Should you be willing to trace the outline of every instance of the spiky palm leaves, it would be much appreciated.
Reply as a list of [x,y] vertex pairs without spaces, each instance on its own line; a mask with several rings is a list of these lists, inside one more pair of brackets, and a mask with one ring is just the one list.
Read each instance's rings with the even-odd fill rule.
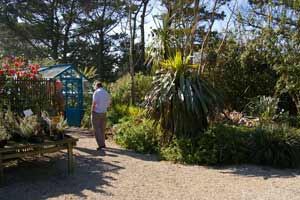
[[160,64],[161,69],[157,71],[153,83],[153,87],[146,99],[146,107],[149,115],[155,119],[161,126],[165,133],[168,133],[169,139],[175,134],[178,136],[192,137],[207,128],[208,124],[208,116],[215,111],[220,99],[212,86],[205,81],[197,74],[195,66],[189,64],[189,58],[183,59],[181,53],[177,52],[175,57],[166,60]]

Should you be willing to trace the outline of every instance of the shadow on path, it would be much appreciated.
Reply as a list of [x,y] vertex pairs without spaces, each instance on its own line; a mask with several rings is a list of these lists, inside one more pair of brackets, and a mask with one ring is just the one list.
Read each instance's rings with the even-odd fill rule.
[[67,163],[66,154],[58,153],[57,155],[49,157],[42,157],[38,159],[38,163],[36,160],[28,160],[17,165],[5,169],[5,183],[4,187],[0,188],[0,200],[9,199],[43,199],[60,196],[61,195],[73,194],[77,198],[87,199],[87,197],[83,192],[91,191],[95,193],[101,193],[105,195],[113,195],[105,192],[105,187],[113,187],[113,183],[116,179],[111,176],[113,174],[111,173],[118,174],[118,170],[125,169],[119,165],[105,162],[99,157],[76,155],[76,167],[73,175],[67,175]]
[[93,155],[100,155],[105,156],[116,157],[120,155],[130,157],[141,160],[146,161],[159,161],[157,156],[153,154],[143,154],[135,152],[136,151],[121,149],[117,148],[107,147],[102,150],[99,151],[85,148],[79,147],[75,147],[75,149],[88,154]]
[[231,166],[213,167],[209,167],[207,168],[212,169],[221,170],[221,173],[226,174],[230,174],[239,176],[252,177],[261,177],[265,179],[276,178],[294,178],[300,176],[300,170],[298,169],[277,169],[265,166],[245,165],[239,165],[235,166]]

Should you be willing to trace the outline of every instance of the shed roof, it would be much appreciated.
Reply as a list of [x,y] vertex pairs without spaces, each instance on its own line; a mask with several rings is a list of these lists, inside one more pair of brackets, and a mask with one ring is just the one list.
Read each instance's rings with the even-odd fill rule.
[[70,64],[60,64],[58,65],[48,66],[44,66],[39,69],[39,73],[45,78],[50,79],[56,78],[63,73],[68,70],[71,69],[75,70],[75,71],[85,79],[88,80],[88,78],[87,78],[80,72]]

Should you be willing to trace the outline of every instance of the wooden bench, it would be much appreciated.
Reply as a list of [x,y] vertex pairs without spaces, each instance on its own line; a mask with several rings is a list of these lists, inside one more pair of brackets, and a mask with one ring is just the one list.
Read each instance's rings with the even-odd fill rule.
[[63,140],[56,141],[46,140],[42,143],[38,144],[28,143],[23,143],[9,142],[4,148],[0,148],[0,180],[2,184],[4,180],[4,161],[13,159],[22,158],[29,156],[40,155],[47,153],[52,153],[65,149],[67,149],[68,159],[68,172],[69,174],[73,173],[74,169],[73,147],[76,146],[76,141],[77,143],[78,139],[73,138],[70,136],[66,135]]

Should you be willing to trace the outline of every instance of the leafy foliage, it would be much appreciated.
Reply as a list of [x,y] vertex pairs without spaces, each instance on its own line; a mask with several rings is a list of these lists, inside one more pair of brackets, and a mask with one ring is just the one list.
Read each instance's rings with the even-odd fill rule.
[[0,113],[0,141],[3,140],[9,140],[12,136],[5,126],[5,122],[3,117],[3,113],[1,111]]
[[31,116],[25,117],[22,119],[20,119],[19,125],[21,132],[20,130],[20,135],[25,138],[30,138],[32,136],[39,134],[38,126],[39,126],[37,119],[37,116],[33,115]]
[[137,151],[137,152],[148,153],[153,153],[158,151],[158,141],[157,136],[156,134],[157,130],[154,125],[153,127],[153,122],[152,120],[148,120],[144,118],[140,119],[132,117],[132,118],[125,122],[118,125],[118,129],[116,134],[115,137],[115,141],[120,145],[125,148],[131,149]]
[[224,43],[223,51],[219,53],[213,62],[209,62],[205,75],[219,91],[223,93],[225,104],[227,108],[240,111],[254,98],[258,96],[273,96],[275,92],[275,86],[278,78],[276,72],[273,68],[273,61],[269,56],[270,52],[261,44],[265,43],[264,38],[258,36],[244,44],[231,37]]
[[[276,89],[278,93],[282,93],[287,92],[293,97],[293,101],[295,102],[297,106],[297,110],[299,110],[300,108],[300,79],[299,81],[300,71],[300,61],[298,61],[299,63],[290,63],[290,61],[289,61],[284,64],[278,65],[275,66],[276,71],[280,74],[280,77],[277,82]],[[293,59],[293,61],[295,61],[293,57],[289,59]]]
[[287,126],[267,125],[269,126],[264,126],[260,128],[257,128],[253,136],[253,139],[250,146],[251,150],[251,154],[252,162],[259,164],[281,167],[285,168],[288,167],[299,167],[300,165],[299,152],[300,154],[300,133],[294,129],[288,128]]
[[271,120],[278,114],[278,105],[279,99],[277,98],[267,97],[263,96],[259,96],[255,98],[246,105],[245,111],[252,116],[257,116],[262,120]]
[[168,146],[161,148],[160,154],[163,159],[171,160],[179,162],[194,164],[207,164],[211,165],[218,164],[233,164],[250,163],[285,168],[294,168],[300,166],[300,160],[298,156],[300,152],[300,135],[299,131],[294,129],[283,126],[273,125],[264,126],[257,128],[251,128],[223,125],[219,125],[214,127],[213,127],[200,136],[192,139],[182,138],[177,138]]
[[208,124],[207,117],[213,113],[221,100],[216,91],[211,85],[202,79],[200,77],[196,72],[194,66],[189,64],[188,58],[184,59],[178,51],[176,56],[161,63],[161,69],[157,71],[153,83],[153,88],[150,92],[146,100],[146,106],[149,117],[150,116],[158,123],[159,123],[166,133],[171,132],[171,135],[165,135],[171,139],[173,135],[190,137],[202,130],[206,128]]
[[[3,0],[0,4],[0,13],[1,29],[0,34],[5,36],[0,38],[0,43],[6,44],[0,47],[5,56],[21,51],[9,48],[17,47],[26,52],[25,55],[29,55],[32,59],[48,58],[55,61],[65,63],[70,63],[81,66],[96,66],[99,75],[98,78],[105,79],[113,79],[114,74],[113,69],[116,65],[120,66],[119,60],[121,56],[115,54],[120,50],[117,46],[120,40],[124,37],[120,34],[111,31],[121,20],[124,15],[125,5],[119,1],[57,1],[53,2],[45,1],[19,1]],[[13,39],[7,43],[7,38]]]
[[83,69],[79,68],[80,72],[86,77],[91,80],[97,77],[98,76],[96,67],[92,66],[93,67],[86,67],[88,66],[84,67]]
[[219,125],[206,131],[201,135],[195,138],[190,139],[186,138],[178,138],[174,140],[170,146],[164,147],[162,148],[161,153],[162,158],[174,160],[178,162],[182,162],[192,164],[237,164],[244,163],[248,161],[249,150],[247,148],[251,129],[242,127],[241,127]]
[[[131,96],[130,91],[130,87],[131,82],[130,75],[126,74],[116,81],[116,82],[109,85],[109,91],[111,92],[112,100],[113,103],[116,102],[120,104],[125,104],[129,105]],[[136,73],[134,77],[135,83],[135,88],[136,104],[140,104],[144,101],[146,94],[150,89],[152,85],[151,80],[152,82],[152,80],[151,76],[144,75],[141,73]]]

